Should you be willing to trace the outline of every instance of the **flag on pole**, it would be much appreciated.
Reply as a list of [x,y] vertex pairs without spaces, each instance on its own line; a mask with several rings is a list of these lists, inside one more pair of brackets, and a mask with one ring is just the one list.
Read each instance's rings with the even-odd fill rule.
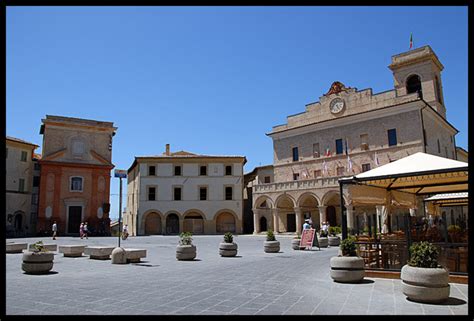
[[412,32],[410,35],[410,40],[409,49],[412,49],[413,45],[413,43]]
[[378,152],[375,152],[374,161],[377,167],[378,166],[380,165],[378,158],[377,153]]
[[331,156],[331,152],[329,147],[326,148],[325,156]]

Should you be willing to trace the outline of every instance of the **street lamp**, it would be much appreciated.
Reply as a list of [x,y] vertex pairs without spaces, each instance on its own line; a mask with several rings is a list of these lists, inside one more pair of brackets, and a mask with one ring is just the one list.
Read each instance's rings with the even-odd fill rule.
[[122,231],[121,224],[121,217],[122,209],[121,211],[122,205],[122,178],[126,178],[127,176],[127,171],[125,170],[119,170],[117,168],[114,172],[114,177],[118,177],[120,180],[119,199],[119,224],[118,243],[118,247],[120,247],[121,229]]

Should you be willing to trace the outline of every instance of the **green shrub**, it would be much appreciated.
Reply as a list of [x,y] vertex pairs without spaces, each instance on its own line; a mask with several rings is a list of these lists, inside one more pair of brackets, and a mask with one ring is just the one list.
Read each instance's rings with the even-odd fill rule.
[[330,226],[328,231],[330,235],[335,236],[342,233],[342,228],[339,226]]
[[340,246],[341,251],[343,256],[357,256],[356,247],[355,241],[356,241],[355,237],[351,236],[349,236],[349,237],[341,241]]
[[42,241],[38,241],[33,244],[33,252],[48,252],[48,251],[44,246]]
[[182,232],[180,235],[180,239],[179,244],[182,245],[192,245],[192,233],[190,232]]
[[270,229],[269,229],[266,234],[266,240],[269,241],[275,241],[276,239],[272,230]]
[[230,232],[226,232],[224,235],[224,242],[227,243],[233,243],[233,234]]
[[436,268],[439,266],[437,261],[439,252],[437,248],[431,243],[424,241],[412,244],[410,247],[410,258],[408,262],[408,266],[427,268]]

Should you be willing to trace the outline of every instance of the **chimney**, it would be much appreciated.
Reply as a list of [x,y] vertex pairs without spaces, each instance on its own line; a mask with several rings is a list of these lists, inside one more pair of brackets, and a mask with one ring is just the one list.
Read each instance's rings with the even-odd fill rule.
[[166,148],[165,155],[169,156],[170,154],[170,144],[166,144]]

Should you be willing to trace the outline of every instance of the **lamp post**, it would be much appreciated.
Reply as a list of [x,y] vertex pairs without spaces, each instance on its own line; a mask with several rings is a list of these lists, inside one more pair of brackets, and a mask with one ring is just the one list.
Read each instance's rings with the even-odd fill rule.
[[122,178],[126,178],[127,176],[127,171],[125,170],[120,170],[116,169],[114,173],[114,176],[119,178],[120,182],[119,193],[119,224],[118,243],[118,247],[120,247],[121,229],[122,231],[121,224],[121,217],[122,209],[121,211],[122,203]]

